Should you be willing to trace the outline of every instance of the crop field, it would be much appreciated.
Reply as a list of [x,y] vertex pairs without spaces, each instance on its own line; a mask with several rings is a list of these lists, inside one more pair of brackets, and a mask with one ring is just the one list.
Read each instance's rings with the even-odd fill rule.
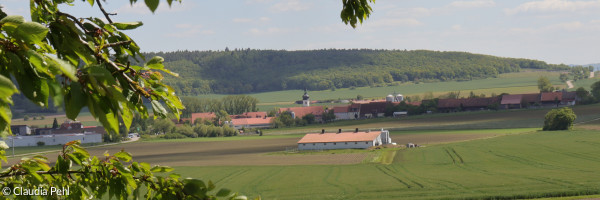
[[[406,96],[422,95],[427,92],[432,92],[435,96],[454,91],[460,91],[462,95],[468,95],[471,90],[477,94],[483,93],[489,96],[493,93],[498,94],[505,92],[510,93],[521,93],[538,92],[537,85],[537,79],[541,76],[546,76],[554,85],[565,89],[567,85],[559,80],[559,72],[533,71],[525,72],[501,74],[496,78],[492,78],[477,80],[460,82],[456,81],[425,83],[413,84],[415,83],[403,83],[396,86],[376,87],[361,87],[353,89],[338,89],[334,91],[329,90],[319,91],[309,91],[312,100],[339,99],[354,99],[357,95],[361,95],[367,98],[382,98],[391,93],[395,92],[400,93]],[[249,95],[257,98],[264,105],[265,103],[286,102],[291,103],[299,99],[303,91],[299,90],[288,90],[284,91],[269,92],[250,94]],[[201,98],[220,98],[226,95],[209,94],[211,95],[200,95]]]
[[[24,121],[23,118],[18,119],[14,119],[11,121],[11,125],[26,125],[42,127],[46,126],[48,127],[52,127],[53,121],[55,117],[60,125],[63,122],[67,119],[66,115],[62,114],[64,115],[57,115],[45,116],[45,118],[41,120],[33,120],[31,116],[28,121]],[[79,115],[77,120],[82,122],[84,126],[97,126],[101,124],[93,118],[89,112],[83,112]]]
[[[218,184],[250,196],[260,195],[266,199],[433,199],[448,198],[489,199],[527,198],[600,194],[600,174],[596,172],[600,167],[600,160],[597,156],[600,152],[600,135],[593,131],[556,131],[511,135],[481,140],[435,145],[412,149],[398,150],[392,163],[388,165],[381,164],[316,165],[308,163],[303,165],[263,166],[176,167],[176,171],[184,176],[213,180]],[[294,155],[288,157],[304,157],[310,162],[310,155]]]

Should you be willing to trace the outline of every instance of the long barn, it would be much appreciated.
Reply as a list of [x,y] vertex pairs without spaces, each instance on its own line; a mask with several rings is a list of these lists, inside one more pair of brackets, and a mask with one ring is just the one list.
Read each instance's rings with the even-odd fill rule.
[[304,136],[298,143],[298,150],[311,150],[334,149],[365,149],[370,147],[382,145],[387,144],[392,144],[391,139],[388,131],[383,129],[379,131],[367,131],[359,132],[358,130],[353,132],[343,132],[342,133],[340,129],[337,133],[326,133],[323,131],[320,133],[309,133]]

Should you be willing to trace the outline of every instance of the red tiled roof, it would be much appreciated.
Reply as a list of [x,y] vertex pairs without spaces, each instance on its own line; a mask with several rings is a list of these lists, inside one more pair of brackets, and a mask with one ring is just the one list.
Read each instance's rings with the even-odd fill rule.
[[267,116],[267,112],[248,112],[237,115],[230,115],[231,118],[263,118]]
[[413,102],[409,102],[405,101],[405,103],[408,105],[419,106],[423,103],[421,101]]
[[337,142],[355,142],[368,141],[372,141],[378,137],[382,133],[379,131],[375,131],[371,132],[356,132],[358,133],[353,132],[331,133],[326,133],[322,134],[318,133],[311,133],[307,134],[299,141],[296,143],[314,143]]
[[324,110],[322,106],[309,106],[307,107],[294,107],[284,108],[280,108],[279,112],[294,112],[296,118],[301,118],[306,115],[311,113],[316,116],[322,115],[324,111]]
[[349,112],[350,105],[346,106],[339,106],[333,107],[334,113],[345,113]]
[[532,93],[528,94],[522,94],[522,100],[525,102],[530,103],[534,103],[539,102],[540,98],[540,94],[538,93]]
[[521,103],[523,96],[524,95],[518,94],[514,95],[503,95],[502,98],[501,103],[502,105],[511,104],[521,104]]
[[216,114],[214,112],[210,112],[208,113],[192,113],[191,116],[192,123],[194,123],[197,119],[210,120],[211,120],[216,117]]
[[562,101],[562,97],[563,93],[561,92],[545,92],[541,94],[541,101],[556,101],[554,100]]
[[271,124],[271,119],[274,117],[269,117],[265,118],[243,118],[233,119],[231,120],[234,125],[254,125],[267,124]]

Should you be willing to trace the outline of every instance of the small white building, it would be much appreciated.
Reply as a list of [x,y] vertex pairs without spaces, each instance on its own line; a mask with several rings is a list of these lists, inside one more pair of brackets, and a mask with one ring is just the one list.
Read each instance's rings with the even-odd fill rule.
[[323,131],[320,133],[310,133],[305,135],[298,143],[298,150],[313,150],[336,149],[365,149],[370,147],[382,145],[387,144],[391,144],[392,142],[388,131],[383,129],[380,131],[371,131],[361,132],[357,131],[353,132],[343,132],[339,131],[336,133],[326,133]]

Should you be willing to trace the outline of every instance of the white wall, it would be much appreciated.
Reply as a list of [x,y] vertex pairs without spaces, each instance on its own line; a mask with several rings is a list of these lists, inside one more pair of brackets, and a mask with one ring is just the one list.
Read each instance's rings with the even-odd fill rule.
[[336,120],[346,120],[355,119],[355,114],[359,115],[358,114],[358,112],[344,112],[342,113],[335,113],[336,117],[335,121]]
[[333,149],[365,149],[373,146],[377,139],[375,139],[375,140],[367,142],[361,141],[363,142],[338,142],[334,144],[333,142],[325,143],[306,143],[298,144],[298,149],[301,150],[312,150]]
[[45,145],[54,145],[65,144],[68,142],[76,140],[81,140],[81,143],[102,143],[102,134],[94,133],[88,133],[84,134],[72,134],[50,135],[23,136],[11,136],[7,137],[4,141],[8,146],[12,147],[13,143],[12,138],[14,137],[14,147],[31,146],[37,146],[37,142],[41,141],[45,143]]

